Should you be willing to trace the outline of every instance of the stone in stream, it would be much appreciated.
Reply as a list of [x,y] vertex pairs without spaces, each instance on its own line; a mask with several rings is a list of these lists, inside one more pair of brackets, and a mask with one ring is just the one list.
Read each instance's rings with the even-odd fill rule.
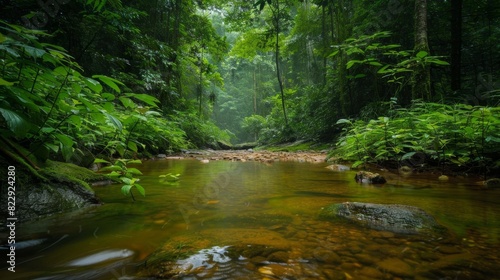
[[341,172],[344,171],[348,171],[351,169],[348,166],[344,165],[337,164],[333,164],[326,167],[326,168],[331,170],[333,171],[337,171]]
[[355,181],[359,183],[378,184],[382,184],[386,183],[386,179],[382,176],[377,173],[375,173],[364,171],[360,171],[356,173],[355,177]]
[[427,233],[431,234],[436,233],[443,234],[447,229],[437,223],[435,219],[423,210],[417,207],[405,205],[391,204],[381,204],[352,202],[344,202],[346,203],[332,204],[322,209],[321,216],[327,218],[344,218],[366,227],[374,229],[406,234],[414,234]]

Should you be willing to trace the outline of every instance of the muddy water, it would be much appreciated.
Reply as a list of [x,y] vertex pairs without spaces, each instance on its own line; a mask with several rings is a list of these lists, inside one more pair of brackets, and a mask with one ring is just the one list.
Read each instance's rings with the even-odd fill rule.
[[[96,192],[104,200],[104,205],[23,225],[17,229],[18,239],[26,240],[16,252],[16,273],[6,272],[6,265],[0,273],[0,279],[140,279],[156,275],[164,278],[193,279],[498,279],[500,266],[500,190],[480,190],[465,179],[440,182],[431,176],[401,178],[396,175],[384,174],[390,182],[382,187],[356,184],[353,171],[337,173],[325,168],[326,163],[276,162],[272,163],[215,161],[205,163],[192,159],[180,160],[162,160],[145,162],[139,167],[144,173],[140,183],[148,190],[145,198],[136,193],[137,201],[133,202],[119,193],[120,186],[97,187]],[[444,236],[402,235],[362,228],[348,222],[318,219],[318,212],[326,205],[347,201],[406,204],[420,207],[432,215],[450,231]],[[179,182],[168,182],[158,176],[169,173],[181,173]]]

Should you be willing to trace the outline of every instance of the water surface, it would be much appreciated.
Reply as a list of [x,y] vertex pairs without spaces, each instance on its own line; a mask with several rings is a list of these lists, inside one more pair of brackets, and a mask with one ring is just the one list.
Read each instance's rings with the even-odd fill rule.
[[[18,239],[30,240],[17,250],[16,273],[10,273],[3,269],[0,275],[1,279],[132,279],[144,276],[145,259],[159,248],[191,248],[191,255],[179,255],[179,261],[174,264],[179,279],[444,279],[495,279],[500,265],[499,247],[500,235],[500,190],[480,190],[466,179],[453,179],[448,182],[439,182],[434,176],[401,178],[394,174],[384,174],[390,182],[382,187],[356,184],[353,171],[338,173],[325,168],[326,163],[275,162],[271,163],[249,162],[212,161],[205,163],[193,159],[148,161],[137,167],[144,171],[140,181],[148,193],[144,198],[137,193],[135,202],[121,194],[119,185],[94,188],[104,204],[101,206],[52,217],[22,225],[17,231]],[[323,206],[348,201],[412,205],[424,209],[451,231],[443,237],[402,235],[368,229],[343,221],[330,221],[317,218]],[[169,184],[158,176],[169,173],[181,173],[178,184]]]

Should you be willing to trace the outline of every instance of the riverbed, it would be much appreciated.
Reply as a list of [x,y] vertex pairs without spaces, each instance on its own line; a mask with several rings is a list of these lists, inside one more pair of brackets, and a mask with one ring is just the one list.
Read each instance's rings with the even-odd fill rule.
[[[379,171],[389,181],[383,186],[359,184],[354,181],[355,171],[336,172],[326,168],[328,163],[315,160],[288,160],[235,161],[193,157],[152,160],[137,166],[143,173],[139,181],[146,190],[145,198],[135,192],[136,202],[120,193],[120,185],[95,187],[96,194],[102,199],[103,205],[22,224],[17,230],[17,239],[26,241],[16,249],[16,273],[2,269],[1,279],[150,279],[154,276],[182,279],[497,279],[500,266],[500,189],[480,189],[474,179],[454,178],[442,183],[436,176],[409,175],[405,176]],[[321,219],[318,215],[322,208],[333,203],[362,202],[411,205],[423,209],[449,230],[444,236],[407,235],[364,228],[346,221]],[[152,256],[166,251],[178,252],[176,260],[162,266],[160,261],[148,263]],[[169,174],[180,174],[178,182],[159,176]]]

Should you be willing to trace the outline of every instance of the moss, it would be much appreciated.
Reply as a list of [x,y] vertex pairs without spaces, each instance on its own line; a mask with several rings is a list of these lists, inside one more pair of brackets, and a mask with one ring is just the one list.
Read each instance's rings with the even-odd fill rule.
[[99,181],[108,180],[108,178],[102,174],[98,174],[88,169],[78,166],[74,164],[47,160],[42,167],[41,173],[49,177],[56,178],[60,181],[70,182],[74,182],[80,184],[90,191],[93,191],[89,184],[89,183]]

